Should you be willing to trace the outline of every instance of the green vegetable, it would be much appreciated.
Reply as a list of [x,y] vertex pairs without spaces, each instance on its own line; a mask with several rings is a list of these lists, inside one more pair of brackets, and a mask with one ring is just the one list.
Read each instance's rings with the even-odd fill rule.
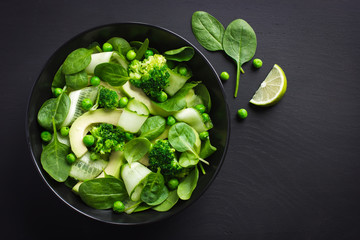
[[98,104],[100,108],[101,107],[107,109],[115,109],[119,104],[119,96],[116,91],[109,89],[105,87],[101,87],[100,89],[99,96]]
[[55,118],[53,116],[52,120],[53,130],[54,131],[53,136],[53,141],[51,142],[43,148],[40,159],[43,169],[55,180],[59,182],[64,182],[68,178],[70,171],[70,165],[66,161],[66,157],[70,151],[70,147],[64,144],[60,143],[57,137]]
[[112,37],[114,38],[110,38],[107,42],[111,44],[112,45],[114,50],[119,52],[120,53],[125,56],[126,54],[131,48],[130,44],[123,38],[117,37]]
[[147,177],[151,172],[149,169],[140,163],[136,162],[134,162],[130,164],[128,163],[126,164],[121,167],[121,177],[124,181],[128,195],[129,195],[131,200],[136,202],[140,200],[141,192],[144,186]]
[[95,76],[93,76],[90,80],[90,84],[94,86],[98,86],[99,85],[101,81],[99,77]]
[[57,71],[53,79],[53,81],[51,87],[51,88],[54,93],[55,88],[62,88],[60,89],[64,88],[65,84],[66,84],[65,80],[65,76],[62,72],[62,66],[64,65],[61,65]]
[[165,102],[168,98],[167,94],[163,91],[162,90],[156,98],[158,102]]
[[188,61],[192,59],[195,53],[194,49],[193,48],[189,46],[185,46],[178,49],[170,50],[167,51],[163,54],[167,60],[171,60],[179,62]]
[[203,104],[206,108],[206,109],[208,113],[211,109],[211,99],[210,94],[207,88],[204,84],[198,84],[194,89],[196,95],[199,96]]
[[207,158],[214,153],[217,149],[217,148],[211,145],[210,140],[208,137],[205,141],[206,142],[202,142],[200,154],[199,154],[201,158],[207,159],[205,158]]
[[236,19],[229,24],[225,31],[223,39],[223,47],[226,54],[232,58],[237,64],[237,70],[236,85],[235,90],[234,97],[237,97],[239,82],[241,66],[245,63],[249,61],[254,55],[256,50],[257,44],[256,35],[254,31],[250,25],[245,21],[241,19]]
[[107,42],[103,44],[102,49],[104,52],[109,52],[113,50],[113,46],[109,43]]
[[261,59],[256,58],[256,59],[253,60],[253,66],[256,68],[261,68],[263,63]]
[[90,146],[94,145],[95,141],[95,138],[91,135],[85,135],[83,139],[83,143],[84,143],[86,147],[92,147]]
[[183,168],[192,167],[198,164],[199,162],[199,156],[190,151],[186,151],[180,154],[179,162],[180,166],[185,167]]
[[145,138],[144,138],[141,137],[130,140],[124,147],[124,156],[128,163],[130,163],[138,161],[146,155],[149,151],[151,147],[151,144],[149,140]]
[[102,123],[96,127],[94,127],[90,130],[91,134],[95,139],[95,144],[91,148],[94,152],[102,154],[110,153],[112,151],[116,149],[117,150],[122,149],[125,143],[125,132],[121,129],[119,127],[115,127],[114,125],[106,123]]
[[190,173],[179,185],[177,189],[177,193],[180,199],[185,200],[191,199],[190,198],[197,184],[199,176],[199,172],[196,166]]
[[72,164],[76,161],[76,156],[72,153],[71,153],[67,155],[66,158],[67,162],[71,165]]
[[152,140],[159,136],[159,135],[165,131],[166,125],[166,121],[163,117],[159,116],[152,116],[147,119],[141,127],[140,130],[140,137],[143,137],[149,139],[147,140]]
[[95,161],[91,160],[91,155],[89,151],[75,161],[71,166],[70,172],[69,176],[80,181],[85,181],[96,178],[97,177],[103,172],[105,167],[108,165],[107,156],[105,155],[99,155],[99,159]]
[[123,202],[119,201],[115,201],[113,205],[113,211],[117,213],[121,213],[125,211],[125,206]]
[[221,80],[228,80],[229,78],[229,74],[226,72],[222,72],[220,76]]
[[130,61],[134,60],[136,57],[136,52],[133,50],[129,50],[126,55],[126,58]]
[[247,110],[243,108],[242,108],[240,109],[239,109],[237,113],[238,115],[241,119],[245,119],[248,115]]
[[176,122],[176,118],[175,120],[174,116],[169,116],[168,115],[166,124],[169,126],[171,126],[175,124]]
[[94,74],[104,81],[109,83],[110,85],[115,86],[121,86],[126,83],[129,79],[127,71],[125,68],[118,64],[112,63],[101,63],[95,67]]
[[149,40],[146,38],[144,42],[142,44],[138,50],[137,50],[135,59],[137,60],[141,60],[145,54],[145,53],[149,46]]
[[153,173],[155,172],[150,173],[147,177],[146,183],[141,193],[141,200],[147,204],[151,206],[153,206],[161,204],[167,198],[169,193],[167,187],[166,189],[164,178],[161,174],[160,171],[160,167],[156,173]]
[[93,103],[91,99],[87,98],[83,99],[81,103],[81,107],[86,111],[90,110],[93,106]]
[[200,139],[204,141],[205,140],[209,138],[209,134],[206,130],[205,132],[201,132],[199,135]]
[[178,71],[181,75],[185,76],[188,75],[188,71],[187,67],[183,66],[182,66],[180,67],[179,67]]
[[168,186],[170,190],[174,190],[178,187],[179,183],[178,179],[174,178],[172,179],[170,179],[167,183]]
[[54,96],[57,97],[60,95],[61,95],[62,91],[62,88],[55,88],[53,92]]
[[60,132],[61,136],[65,137],[69,135],[69,131],[70,131],[69,127],[61,127]]
[[92,152],[90,155],[90,160],[95,161],[99,159],[100,159],[100,157],[98,153]]
[[146,50],[145,54],[145,58],[149,58],[147,57],[152,56],[154,55],[154,52],[153,51],[148,49],[149,50]]
[[65,75],[66,85],[70,88],[77,90],[85,87],[88,86],[88,82],[89,83],[87,74],[84,70],[73,74],[67,75]]
[[119,107],[122,108],[126,107],[129,101],[127,97],[121,97],[119,101]]
[[224,26],[214,17],[208,13],[202,11],[198,11],[193,13],[192,18],[192,29],[193,33],[200,44],[207,50],[212,51],[223,50],[223,37],[225,30]]
[[46,142],[46,143],[51,141],[52,137],[52,134],[48,131],[42,131],[40,136],[41,136],[42,141]]
[[81,198],[87,205],[96,209],[107,209],[112,208],[115,201],[123,201],[127,199],[127,193],[123,181],[112,176],[108,176],[104,178],[99,178],[87,181],[81,184],[79,188],[79,194]]
[[195,106],[195,109],[199,111],[201,113],[202,113],[206,112],[206,108],[203,104],[199,104]]
[[178,202],[179,198],[179,197],[176,190],[169,192],[168,197],[165,201],[160,204],[160,205],[153,207],[154,210],[161,212],[165,212],[169,210]]
[[79,48],[70,53],[65,60],[62,67],[62,72],[65,74],[74,74],[79,72],[83,70],[90,64],[91,60],[91,55],[94,51],[84,48]]
[[210,118],[209,114],[205,113],[202,113],[201,115],[203,119],[203,120],[205,123],[209,121],[210,119]]
[[70,100],[67,94],[65,94],[65,89],[61,94],[61,95],[56,98],[52,98],[44,102],[38,113],[37,118],[39,125],[46,129],[46,130],[51,131],[52,129],[52,120],[54,119],[56,127],[57,129],[63,123],[69,111],[70,105]]

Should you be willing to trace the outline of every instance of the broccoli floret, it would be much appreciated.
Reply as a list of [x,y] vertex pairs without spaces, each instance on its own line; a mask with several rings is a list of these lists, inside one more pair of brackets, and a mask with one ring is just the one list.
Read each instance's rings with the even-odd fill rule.
[[101,87],[99,95],[99,102],[98,100],[99,107],[100,107],[108,109],[115,109],[118,105],[119,101],[119,97],[116,91],[103,87]]
[[184,168],[182,168],[176,158],[175,153],[175,149],[172,148],[168,140],[157,140],[149,153],[149,167],[152,171],[156,172],[159,167],[161,169],[161,173],[165,176],[171,176],[175,177],[183,172]]
[[118,150],[122,150],[124,146],[126,138],[126,134],[121,128],[113,126],[112,124],[104,123],[92,128],[90,132],[95,139],[95,144],[91,147],[91,151],[102,154],[106,154],[109,153],[114,150],[116,151]]
[[160,95],[163,90],[169,83],[169,79],[170,75],[168,71],[167,72],[168,68],[166,64],[166,60],[164,56],[158,54],[154,54],[156,55],[150,56],[142,61],[135,60],[129,65],[129,69],[130,83],[137,87],[141,88],[147,95],[155,99]]

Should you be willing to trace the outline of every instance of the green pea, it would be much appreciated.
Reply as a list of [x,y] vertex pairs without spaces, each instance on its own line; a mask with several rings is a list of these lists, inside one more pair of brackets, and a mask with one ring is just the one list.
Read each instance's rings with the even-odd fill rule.
[[101,81],[99,77],[95,76],[93,76],[90,80],[90,84],[94,86],[98,86],[99,85]]
[[206,107],[202,104],[199,104],[195,106],[195,110],[196,108],[200,113],[204,113],[206,111]]
[[84,143],[86,147],[91,147],[95,142],[95,138],[91,135],[86,135],[85,137],[84,135],[83,142]]
[[208,122],[210,119],[210,118],[209,114],[205,113],[202,113],[201,115],[203,119],[204,122]]
[[240,109],[239,109],[237,113],[238,115],[241,119],[245,119],[248,115],[247,110],[243,108],[242,108]]
[[127,97],[122,97],[121,99],[120,97],[119,103],[119,107],[122,108],[126,107],[128,103],[128,101],[129,101]]
[[69,164],[73,164],[75,162],[76,158],[76,156],[72,153],[71,153],[67,155],[66,158],[66,159]]
[[224,71],[225,72],[222,72],[220,76],[221,80],[228,80],[229,78],[229,74],[228,73]]
[[60,88],[55,88],[53,93],[55,97],[57,97],[61,94],[63,90]]
[[129,141],[133,139],[134,137],[135,136],[131,133],[127,132],[125,132],[125,137],[127,141]]
[[113,46],[109,43],[104,43],[102,47],[103,51],[105,52],[109,52],[113,50]]
[[82,108],[87,111],[91,109],[93,105],[93,102],[90,100],[92,99],[87,98],[83,99],[83,100],[81,104]]
[[157,96],[157,100],[160,102],[165,102],[166,101],[168,97],[166,93],[164,91],[160,91],[162,92]]
[[253,66],[256,68],[261,68],[263,63],[261,59],[256,58],[256,59],[253,60]]
[[178,71],[181,75],[186,76],[188,73],[188,69],[186,67],[182,66],[181,66]]
[[41,136],[40,134],[42,141],[43,141],[47,143],[51,141],[52,139],[52,134],[48,131],[45,131],[41,132]]
[[117,213],[121,213],[125,211],[125,206],[123,202],[119,201],[115,201],[113,205],[113,211]]
[[145,55],[144,54],[145,58],[148,58],[149,56],[153,56],[154,54],[152,50],[146,50]]
[[70,131],[69,127],[62,127],[60,130],[60,134],[65,137],[69,135],[69,131]]
[[94,152],[93,151],[90,155],[90,159],[93,161],[95,161],[99,159],[100,158],[98,154]]
[[130,61],[134,60],[136,57],[136,52],[133,50],[129,50],[126,55],[126,58]]
[[178,179],[174,178],[172,179],[170,179],[167,184],[170,190],[174,190],[178,187],[179,183]]
[[166,122],[168,126],[171,126],[175,124],[176,122],[176,121],[175,117],[171,116],[168,116],[167,118],[167,122]]
[[209,133],[207,131],[203,131],[205,132],[201,132],[199,135],[199,138],[204,141],[205,140],[209,138]]

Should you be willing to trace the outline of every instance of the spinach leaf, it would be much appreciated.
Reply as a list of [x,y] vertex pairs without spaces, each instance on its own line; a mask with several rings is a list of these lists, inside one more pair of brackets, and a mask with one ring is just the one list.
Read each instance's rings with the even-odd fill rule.
[[155,210],[161,212],[165,212],[169,210],[178,202],[179,198],[179,197],[176,190],[169,192],[168,198],[163,202],[159,205],[152,208]]
[[98,178],[87,181],[81,184],[79,188],[79,194],[81,198],[87,205],[96,209],[108,209],[112,207],[114,202],[119,200],[122,201],[126,200],[128,197],[126,189],[124,184],[122,180],[116,178],[114,177],[108,176],[105,178]]
[[151,206],[159,205],[161,203],[167,198],[169,193],[165,184],[164,178],[160,172],[160,168],[156,173],[153,172],[148,175],[146,184],[145,185],[141,193],[141,200],[147,204]]
[[129,79],[127,71],[125,68],[118,64],[112,63],[101,63],[95,67],[94,74],[104,81],[108,82],[110,85],[115,86],[121,86],[126,83]]
[[196,136],[192,128],[187,124],[183,122],[179,122],[170,127],[168,137],[168,139],[170,143],[177,151],[181,152],[190,151],[194,153],[195,153],[194,147],[196,139]]
[[52,118],[52,123],[54,132],[53,137],[53,141],[46,145],[43,150],[41,154],[40,160],[43,168],[53,179],[59,182],[64,182],[68,178],[70,171],[70,165],[66,161],[66,157],[70,152],[70,147],[60,142],[57,137],[57,133],[55,124],[55,120],[56,119]]
[[142,59],[145,53],[149,46],[149,40],[147,37],[145,40],[137,51],[136,54],[136,58],[134,59],[140,60]]
[[85,71],[86,70],[83,70],[79,72],[78,73],[65,75],[66,85],[71,88],[75,90],[77,90],[85,87],[88,86],[89,82],[87,74]]
[[178,48],[180,49],[169,50],[163,53],[164,57],[168,60],[171,60],[179,62],[187,61],[191,60],[195,53],[193,48],[189,46],[184,46],[186,47]]
[[185,200],[189,200],[192,194],[192,193],[196,187],[198,180],[199,176],[199,172],[196,166],[194,169],[194,170],[191,171],[189,175],[185,177],[185,179],[181,182],[180,183],[177,190],[177,193],[180,199]]
[[159,116],[152,116],[147,119],[141,127],[140,130],[140,137],[143,137],[149,139],[147,140],[151,140],[154,139],[160,135],[165,131],[166,125],[166,121],[163,117]]
[[51,131],[53,126],[52,125],[52,119],[54,119],[56,127],[57,129],[63,123],[66,118],[69,111],[70,105],[70,99],[66,93],[65,92],[65,88],[64,88],[61,94],[56,98],[51,98],[44,102],[38,113],[37,118],[39,125],[46,129],[47,130]]
[[211,145],[209,137],[205,142],[202,142],[201,150],[199,156],[200,154],[200,157],[205,159],[206,158],[213,154],[217,149],[217,148]]
[[225,53],[233,59],[237,64],[237,72],[236,85],[235,90],[234,97],[237,97],[241,67],[244,63],[249,61],[254,55],[256,50],[257,44],[256,35],[254,31],[250,25],[245,21],[241,19],[236,19],[228,25],[225,31],[223,39],[223,46]]
[[180,156],[179,160],[179,164],[183,167],[189,167],[197,165],[199,161],[199,157],[195,155],[192,152],[188,151],[184,151]]
[[196,11],[192,16],[192,30],[196,38],[201,45],[207,50],[212,51],[223,50],[223,37],[225,30],[224,26],[214,17],[208,13],[203,11]]
[[79,72],[83,70],[90,64],[91,60],[91,55],[94,51],[84,48],[79,48],[70,53],[65,60],[63,64],[62,71],[65,74],[73,74]]
[[138,161],[146,155],[150,149],[151,145],[150,141],[146,138],[139,137],[129,141],[129,142],[125,144],[124,149],[124,156],[126,160],[130,163]]
[[211,108],[211,99],[210,94],[208,90],[204,84],[198,84],[194,89],[196,95],[199,96],[202,101],[204,106],[206,107],[206,111],[209,112],[210,112]]
[[98,53],[103,52],[102,48],[101,48],[99,43],[98,42],[94,42],[92,43],[87,47],[88,49],[94,51],[91,53]]
[[57,71],[53,79],[52,85],[51,88],[53,92],[55,88],[62,88],[64,87],[66,83],[65,80],[65,76],[62,72],[62,64]]
[[191,89],[198,85],[198,82],[188,82],[190,83],[185,83],[185,85],[173,96],[164,102],[160,103],[153,101],[151,102],[156,105],[165,111],[170,112],[178,111],[184,109],[186,106],[187,105],[185,97],[189,91]]
[[123,55],[126,56],[126,54],[130,49],[131,51],[131,47],[128,41],[123,38],[119,37],[113,37],[106,41],[112,45],[114,50],[117,51]]

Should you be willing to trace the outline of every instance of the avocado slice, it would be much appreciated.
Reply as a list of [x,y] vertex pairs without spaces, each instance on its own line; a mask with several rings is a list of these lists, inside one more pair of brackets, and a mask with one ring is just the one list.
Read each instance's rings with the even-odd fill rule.
[[119,109],[112,110],[99,109],[87,112],[75,120],[70,129],[69,135],[70,145],[73,152],[78,159],[82,156],[88,151],[87,147],[83,144],[83,138],[94,124],[103,123],[107,123],[117,125],[120,117],[123,110]]

